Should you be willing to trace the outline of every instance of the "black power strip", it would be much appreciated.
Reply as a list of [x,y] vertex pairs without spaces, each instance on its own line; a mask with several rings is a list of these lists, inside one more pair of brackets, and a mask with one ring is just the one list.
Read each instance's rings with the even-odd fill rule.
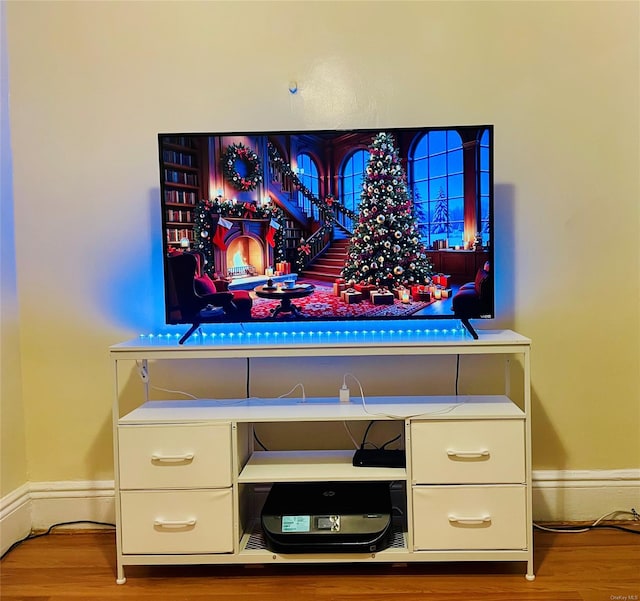
[[406,466],[406,456],[404,450],[370,449],[357,449],[354,454],[352,464],[357,467],[393,467],[402,468]]

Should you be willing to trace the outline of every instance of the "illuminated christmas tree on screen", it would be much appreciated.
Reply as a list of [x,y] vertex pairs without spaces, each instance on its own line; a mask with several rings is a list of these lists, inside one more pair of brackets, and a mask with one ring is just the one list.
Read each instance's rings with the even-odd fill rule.
[[342,275],[346,280],[391,288],[427,283],[433,267],[426,253],[426,249],[421,240],[407,188],[406,175],[400,161],[393,136],[383,132],[376,135],[369,149],[370,157],[366,170],[359,208],[359,219],[350,243],[348,255]]

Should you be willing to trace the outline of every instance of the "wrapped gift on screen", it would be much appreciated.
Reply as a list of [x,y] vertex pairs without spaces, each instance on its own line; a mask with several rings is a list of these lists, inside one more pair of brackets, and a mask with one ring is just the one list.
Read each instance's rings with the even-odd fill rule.
[[356,291],[361,292],[363,300],[369,300],[371,292],[376,290],[376,286],[368,284],[356,284],[354,287]]
[[452,289],[450,288],[442,288],[441,293],[441,297],[444,299],[451,298],[452,294]]
[[341,300],[348,304],[352,304],[359,303],[363,297],[362,293],[351,288],[349,288],[341,292]]
[[375,290],[370,293],[370,299],[374,305],[390,305],[394,303],[394,294],[387,290]]
[[280,271],[282,275],[289,274],[291,273],[291,264],[288,262],[279,262],[277,263],[276,264],[276,270]]
[[431,294],[429,286],[423,285],[417,285],[411,287],[411,294],[415,301],[431,302]]
[[433,276],[433,281],[435,284],[445,288],[449,286],[449,280],[451,276],[449,275],[440,273]]
[[335,296],[341,296],[341,294],[346,288],[346,283],[337,281],[333,283],[333,292]]

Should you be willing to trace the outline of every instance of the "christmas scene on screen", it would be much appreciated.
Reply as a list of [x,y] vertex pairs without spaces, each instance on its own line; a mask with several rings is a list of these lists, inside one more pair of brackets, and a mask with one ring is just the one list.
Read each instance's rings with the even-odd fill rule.
[[[207,321],[340,320],[401,318],[492,317],[494,312],[493,269],[493,127],[485,126],[296,132],[159,134],[159,146],[167,324],[193,322],[186,304],[203,299],[197,311],[210,310],[212,318]],[[185,300],[184,286],[196,300]],[[192,259],[174,260],[181,255],[193,255]]]

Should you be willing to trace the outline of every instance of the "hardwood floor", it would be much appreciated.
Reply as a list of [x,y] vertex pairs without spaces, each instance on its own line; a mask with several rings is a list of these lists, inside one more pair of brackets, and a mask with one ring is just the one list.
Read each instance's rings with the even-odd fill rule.
[[127,584],[115,584],[115,545],[113,532],[59,532],[25,542],[9,553],[0,564],[0,600],[5,601],[59,601],[63,600],[108,601],[121,599],[138,600],[221,601],[228,600],[282,601],[286,600],[339,601],[423,600],[434,601],[468,600],[473,601],[640,601],[640,536],[612,529],[599,529],[579,534],[563,534],[535,531],[536,580],[528,583],[524,577],[524,564],[486,563],[367,565],[192,566],[126,567]]

